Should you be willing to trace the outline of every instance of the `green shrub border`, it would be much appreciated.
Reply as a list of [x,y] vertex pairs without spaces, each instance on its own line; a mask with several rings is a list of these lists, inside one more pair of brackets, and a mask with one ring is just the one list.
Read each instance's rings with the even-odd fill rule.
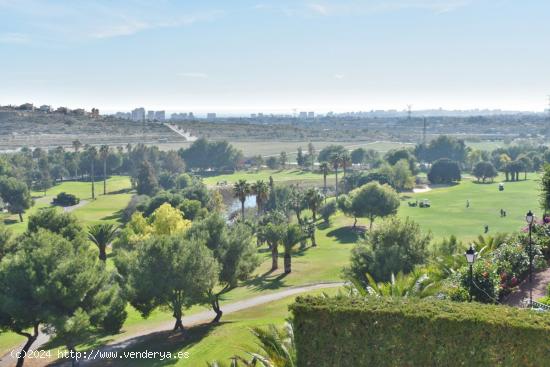
[[464,303],[436,300],[402,299],[364,299],[344,297],[328,298],[307,296],[299,298],[289,307],[294,317],[296,347],[299,366],[464,366],[550,366],[550,314],[498,305],[486,305],[478,303]]

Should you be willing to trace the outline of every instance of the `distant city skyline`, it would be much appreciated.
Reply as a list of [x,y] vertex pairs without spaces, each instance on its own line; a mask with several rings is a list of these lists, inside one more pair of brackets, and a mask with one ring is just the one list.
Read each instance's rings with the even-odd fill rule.
[[0,104],[20,104],[28,102],[89,109],[96,106],[102,112],[130,111],[139,106],[168,113],[193,111],[198,114],[245,115],[258,112],[292,114],[293,110],[319,113],[397,109],[404,110],[409,103],[415,109],[496,109],[541,112],[548,108],[550,49],[546,46],[550,35],[550,2],[542,0],[523,2],[508,0],[333,0],[222,1],[180,2],[166,0],[147,2],[137,0],[120,2],[100,1],[0,0]]

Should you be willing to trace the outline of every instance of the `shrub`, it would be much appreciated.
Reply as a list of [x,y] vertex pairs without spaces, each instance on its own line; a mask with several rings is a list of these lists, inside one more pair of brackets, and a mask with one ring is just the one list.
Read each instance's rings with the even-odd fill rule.
[[527,310],[496,305],[483,305],[476,303],[461,303],[437,300],[401,299],[383,298],[366,300],[346,297],[329,298],[308,296],[298,298],[290,307],[293,314],[294,331],[298,366],[312,366],[319,367],[345,365],[350,366],[498,366],[546,366],[550,357],[550,320],[546,314]]
[[336,213],[337,209],[337,205],[335,201],[329,201],[329,202],[322,206],[320,210],[320,213],[326,225],[330,225],[330,217]]
[[76,195],[65,193],[66,192],[61,192],[53,199],[52,203],[55,205],[64,206],[62,207],[77,205],[80,201],[80,199],[75,196]]
[[[496,303],[499,297],[499,287],[500,279],[496,269],[495,264],[490,261],[484,261],[480,260],[475,263],[473,267],[473,279],[472,296],[473,300],[484,303]],[[465,266],[459,270],[458,274],[460,281],[460,286],[469,292],[470,286],[469,266]]]
[[427,256],[427,251],[431,238],[431,234],[422,234],[419,225],[408,218],[401,220],[395,217],[390,219],[374,230],[370,232],[364,243],[357,245],[352,251],[350,268],[345,271],[347,275],[359,280],[366,287],[368,283],[365,274],[368,273],[373,276],[376,281],[388,281],[392,274],[396,275],[400,272],[407,273],[411,272],[415,266],[424,263]]
[[429,181],[433,184],[451,183],[457,181],[461,181],[461,174],[460,169],[458,163],[449,159],[443,158],[436,161],[432,166],[427,176]]

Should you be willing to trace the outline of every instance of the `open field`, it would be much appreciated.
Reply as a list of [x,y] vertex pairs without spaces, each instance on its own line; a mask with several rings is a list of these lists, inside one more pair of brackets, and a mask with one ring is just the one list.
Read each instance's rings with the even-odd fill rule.
[[[489,235],[501,232],[511,232],[516,231],[525,226],[525,215],[529,209],[536,214],[541,215],[538,202],[539,188],[538,176],[531,174],[526,181],[512,182],[506,182],[504,191],[498,192],[498,180],[491,184],[479,184],[472,180],[464,180],[458,185],[434,189],[430,192],[407,195],[411,197],[402,202],[398,214],[403,217],[408,216],[412,218],[426,230],[431,230],[436,238],[446,237],[453,234],[463,241],[471,240],[484,232],[484,224],[489,226]],[[431,208],[408,207],[407,202],[417,200],[428,199],[432,204]],[[507,212],[507,217],[500,217],[500,208]],[[466,208],[466,201],[470,200],[470,207]]]
[[[203,177],[203,182],[209,186],[214,186],[219,182],[225,181],[229,184],[234,183],[242,179],[247,180],[250,184],[258,180],[263,180],[269,183],[269,177],[271,176],[275,183],[280,182],[315,182],[322,186],[323,180],[323,175],[319,173],[302,171],[297,169],[275,170],[263,170],[239,171],[232,174],[226,174],[207,177]],[[334,174],[329,174],[327,177],[327,185],[332,185],[334,180]],[[339,178],[342,176],[339,173]]]

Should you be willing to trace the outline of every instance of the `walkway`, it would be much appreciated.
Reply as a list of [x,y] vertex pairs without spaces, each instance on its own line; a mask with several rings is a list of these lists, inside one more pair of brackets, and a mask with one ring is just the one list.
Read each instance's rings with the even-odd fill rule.
[[[547,288],[550,283],[550,268],[533,274],[532,294],[534,302],[535,301],[547,295]],[[505,299],[502,303],[507,305],[517,307],[521,306],[521,302],[526,298],[529,298],[529,293],[530,285],[528,277],[523,283],[519,285],[518,289]]]
[[[294,287],[290,287],[282,291],[258,296],[228,304],[222,304],[222,310],[225,315],[282,299],[291,296],[306,292],[315,290],[339,287],[345,284],[341,282],[326,282]],[[117,339],[115,343],[107,345],[99,349],[102,352],[108,352],[121,351],[141,341],[149,335],[153,333],[170,330],[174,327],[174,320],[169,320],[147,327],[147,329],[131,334],[124,335]],[[207,310],[191,315],[182,318],[183,325],[187,327],[198,324],[209,322],[214,318],[215,314],[212,310]],[[46,343],[49,339],[47,335],[41,333],[31,350],[39,350],[42,345]],[[15,365],[15,360],[7,353],[0,361],[0,367],[6,367]],[[92,364],[92,361],[81,361],[80,366],[87,366]],[[33,367],[38,365],[33,364]],[[51,363],[53,361],[46,361]]]

